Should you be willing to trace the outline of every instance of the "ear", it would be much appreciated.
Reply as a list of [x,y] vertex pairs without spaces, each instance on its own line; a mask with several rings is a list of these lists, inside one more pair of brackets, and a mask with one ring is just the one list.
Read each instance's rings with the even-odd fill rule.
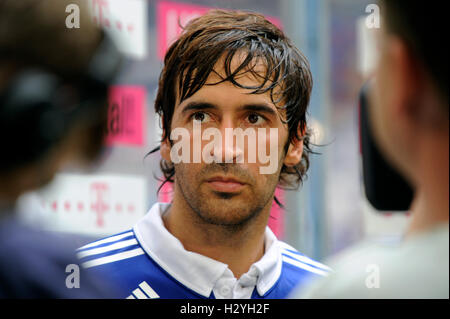
[[170,136],[170,134],[168,135],[166,135],[166,130],[163,126],[164,121],[163,120],[163,116],[161,116],[160,121],[160,125],[162,128],[162,135],[163,137],[166,136],[164,140],[162,142],[161,140],[160,149],[160,153],[162,157],[165,161],[170,163],[171,162],[171,158],[170,154],[171,150],[171,144],[169,140]]
[[163,159],[167,161],[167,162],[171,162],[171,158],[170,154],[171,150],[171,146],[167,137],[166,139],[161,142],[160,149],[160,153]]
[[395,37],[390,39],[389,53],[390,55],[389,73],[391,80],[391,84],[394,88],[392,103],[390,105],[393,109],[393,115],[399,117],[394,120],[399,120],[403,119],[414,120],[420,119],[420,111],[424,108],[420,107],[423,97],[423,75],[417,57],[413,56],[412,52],[403,41]]
[[294,166],[298,164],[301,160],[303,152],[303,138],[305,134],[305,128],[301,129],[300,125],[299,123],[298,131],[298,135],[300,139],[296,138],[296,137],[291,141],[287,152],[283,162],[285,166]]

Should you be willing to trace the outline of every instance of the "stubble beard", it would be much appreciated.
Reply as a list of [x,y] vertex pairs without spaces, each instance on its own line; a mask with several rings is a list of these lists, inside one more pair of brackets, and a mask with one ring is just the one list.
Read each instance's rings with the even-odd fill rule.
[[[276,186],[276,182],[272,190],[267,191],[268,187],[264,187],[263,192],[251,193],[252,196],[243,197],[239,194],[232,194],[213,191],[209,194],[210,191],[205,190],[206,185],[193,183],[194,185],[187,181],[196,179],[184,178],[189,172],[183,164],[175,165],[176,176],[175,180],[176,186],[185,201],[195,215],[195,219],[198,224],[217,226],[229,233],[235,233],[241,231],[254,221],[258,219],[266,206],[270,204]],[[208,166],[201,174],[213,170],[218,171],[218,166],[222,172],[231,171],[241,171],[231,164],[213,164],[213,166]],[[197,177],[196,180],[201,179]]]

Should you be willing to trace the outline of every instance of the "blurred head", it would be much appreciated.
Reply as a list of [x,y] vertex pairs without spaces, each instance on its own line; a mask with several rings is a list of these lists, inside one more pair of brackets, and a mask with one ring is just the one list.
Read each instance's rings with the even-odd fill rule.
[[[312,86],[312,79],[307,60],[281,31],[261,15],[243,12],[215,10],[190,22],[176,42],[171,46],[166,54],[155,105],[156,112],[162,117],[163,134],[160,148],[163,159],[161,165],[166,181],[175,181],[175,191],[181,193],[187,202],[198,214],[212,222],[227,224],[240,223],[272,203],[276,186],[297,188],[306,174],[309,164],[309,133],[306,121],[306,113]],[[268,174],[260,174],[261,162],[252,163],[248,161],[249,147],[248,139],[241,149],[235,148],[226,149],[224,140],[215,150],[223,156],[229,155],[234,161],[225,163],[222,158],[211,163],[191,163],[173,164],[169,153],[174,144],[170,133],[176,128],[185,128],[192,133],[194,123],[201,123],[203,129],[216,128],[224,139],[227,129],[267,129],[267,135],[257,140],[256,151],[264,144],[269,149],[269,128],[278,129],[278,146],[276,150],[276,170]],[[204,151],[207,141],[202,141],[200,152]],[[235,159],[241,155],[246,159],[240,163]],[[228,185],[220,183],[228,180]]]
[[[379,63],[376,73],[376,81],[372,96],[371,118],[376,140],[388,159],[397,167],[413,186],[417,187],[425,168],[434,169],[436,179],[448,178],[448,132],[449,127],[448,88],[448,49],[445,43],[447,40],[442,36],[446,26],[445,10],[434,4],[417,1],[398,0],[394,1],[384,0],[382,4],[382,25],[380,35],[380,52]],[[439,171],[446,168],[447,172]]]
[[[2,141],[2,155],[0,159],[0,199],[5,200],[13,200],[25,191],[39,187],[47,183],[62,166],[71,161],[91,161],[99,154],[105,130],[107,113],[106,94],[106,86],[87,75],[92,59],[104,37],[103,33],[91,21],[85,1],[37,0],[2,0],[0,5],[0,134]],[[80,7],[80,29],[67,29],[65,23],[67,5],[73,3]]]

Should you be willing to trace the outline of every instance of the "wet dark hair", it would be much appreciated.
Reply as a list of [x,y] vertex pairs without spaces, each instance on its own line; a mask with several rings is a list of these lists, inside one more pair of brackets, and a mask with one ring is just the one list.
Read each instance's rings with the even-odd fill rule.
[[443,98],[448,103],[444,103],[448,113],[449,83],[448,71],[449,63],[449,57],[448,46],[445,45],[445,39],[442,32],[447,29],[447,11],[440,8],[437,4],[414,0],[383,0],[381,3],[383,8],[383,12],[387,26],[388,32],[392,33],[403,39],[417,58],[421,60],[433,79],[436,87]]
[[[296,139],[303,139],[304,147],[301,162],[291,167],[283,165],[280,175],[278,188],[297,189],[302,182],[309,167],[310,141],[310,132],[307,127],[306,114],[312,87],[312,77],[307,59],[277,27],[259,14],[239,11],[212,10],[207,14],[193,20],[186,25],[180,37],[170,47],[165,55],[164,66],[159,79],[159,86],[155,103],[155,111],[161,116],[163,132],[162,141],[170,137],[171,123],[177,101],[181,102],[190,97],[205,85],[214,85],[228,81],[237,87],[250,90],[249,94],[263,94],[269,92],[273,103],[285,114],[281,119],[288,126],[289,138],[285,148],[286,152],[290,143]],[[214,68],[223,57],[225,76],[217,83],[205,84],[211,72],[217,73]],[[175,171],[173,164],[161,159],[160,165],[165,178],[161,187],[167,182],[172,182]],[[261,81],[259,86],[245,86],[236,81],[237,76],[248,72]],[[236,54],[243,56],[242,63],[232,71],[231,63]],[[264,74],[255,68],[256,62],[264,64],[266,69]],[[146,155],[159,151],[158,146]]]
[[[33,0],[1,0],[0,6],[0,136],[5,137],[1,144],[5,154],[0,160],[0,173],[4,174],[16,171],[28,165],[47,161],[50,153],[54,148],[65,143],[71,134],[78,136],[79,148],[76,153],[81,159],[91,162],[99,156],[103,147],[107,121],[107,93],[106,88],[89,92],[81,89],[86,85],[88,66],[103,38],[101,30],[91,21],[86,2],[81,0],[66,1],[54,0],[37,1]],[[37,105],[36,107],[23,109],[21,105],[7,110],[2,99],[5,92],[18,76],[31,70],[45,74],[45,80],[51,75],[51,81],[61,81],[60,88],[62,92],[55,91],[55,95],[48,98],[55,107]],[[68,4],[76,4],[81,10],[80,16],[82,28],[68,29],[63,22],[66,16],[65,9]],[[42,132],[52,132],[47,125],[42,125],[46,119],[52,124],[57,121],[47,114],[54,116],[63,114],[54,126],[60,127],[61,133],[42,137]],[[49,85],[45,81],[42,87],[47,88],[51,84],[49,79]],[[100,95],[98,100],[90,97]],[[15,127],[18,122],[21,126]],[[89,106],[84,102],[89,101]]]

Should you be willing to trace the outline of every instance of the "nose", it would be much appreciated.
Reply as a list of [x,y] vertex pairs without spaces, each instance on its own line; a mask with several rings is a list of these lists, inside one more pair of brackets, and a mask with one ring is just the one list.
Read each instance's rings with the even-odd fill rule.
[[221,136],[221,143],[214,148],[212,155],[216,163],[239,163],[243,161],[244,151],[243,146],[239,145],[236,145],[235,140],[235,126],[231,118],[226,118],[224,117],[219,128]]

